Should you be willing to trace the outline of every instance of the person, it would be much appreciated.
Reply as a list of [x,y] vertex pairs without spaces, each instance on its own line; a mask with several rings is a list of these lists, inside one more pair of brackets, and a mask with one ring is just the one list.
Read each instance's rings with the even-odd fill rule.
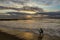
[[38,40],[42,40],[43,36],[44,36],[43,31],[42,27],[41,29],[40,27],[39,32]]

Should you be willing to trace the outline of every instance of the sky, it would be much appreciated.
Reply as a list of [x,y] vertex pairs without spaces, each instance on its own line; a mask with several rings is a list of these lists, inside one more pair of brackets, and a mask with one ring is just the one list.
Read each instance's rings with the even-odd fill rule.
[[45,12],[49,12],[56,11],[60,11],[60,0],[0,0],[0,6],[1,6],[14,7],[19,8],[23,6],[29,6],[38,7],[42,8]]

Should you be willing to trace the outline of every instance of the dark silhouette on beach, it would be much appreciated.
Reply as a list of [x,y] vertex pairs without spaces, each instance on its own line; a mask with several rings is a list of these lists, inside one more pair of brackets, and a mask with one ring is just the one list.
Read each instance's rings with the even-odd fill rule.
[[42,27],[41,29],[40,27],[39,32],[38,40],[42,40],[43,36],[44,36],[43,31]]

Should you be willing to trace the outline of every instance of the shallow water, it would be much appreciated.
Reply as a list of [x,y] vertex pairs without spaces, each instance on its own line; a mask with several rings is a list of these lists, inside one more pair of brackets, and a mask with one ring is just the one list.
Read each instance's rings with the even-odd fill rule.
[[39,20],[20,20],[8,21],[0,21],[0,29],[1,29],[4,31],[10,31],[8,30],[4,30],[1,28],[5,28],[8,29],[13,30],[26,31],[33,31],[33,32],[38,34],[39,32],[37,31],[41,28],[43,28],[44,32],[44,34],[48,34],[52,36],[59,36],[60,38],[60,19],[41,19]]

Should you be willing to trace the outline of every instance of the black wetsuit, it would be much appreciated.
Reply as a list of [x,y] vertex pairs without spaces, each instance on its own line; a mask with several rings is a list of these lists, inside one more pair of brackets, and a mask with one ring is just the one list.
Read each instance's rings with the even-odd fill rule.
[[43,33],[43,29],[41,28],[40,27],[39,34],[38,40],[42,40],[44,34]]

